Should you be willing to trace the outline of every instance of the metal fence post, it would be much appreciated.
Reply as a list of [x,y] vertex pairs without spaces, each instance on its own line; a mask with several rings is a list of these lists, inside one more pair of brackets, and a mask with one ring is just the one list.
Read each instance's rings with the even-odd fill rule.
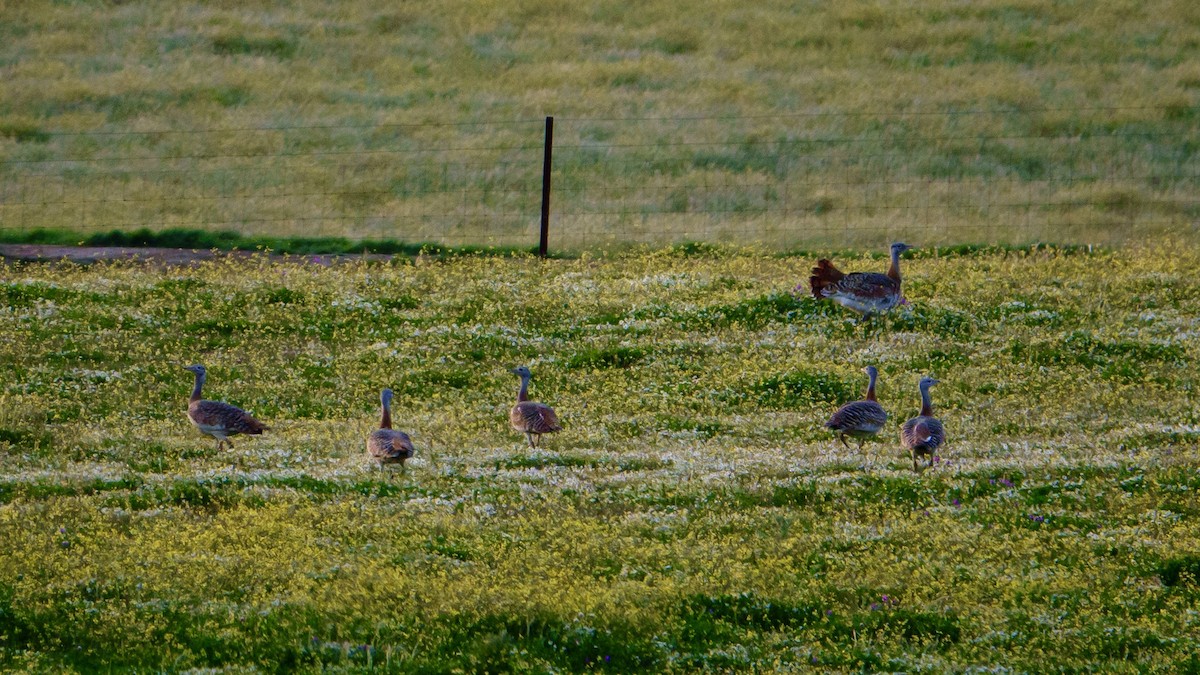
[[553,116],[547,116],[545,122],[545,133],[543,167],[542,184],[542,193],[540,231],[539,256],[543,258],[547,257],[548,249],[548,237],[550,206],[552,150],[553,144]]

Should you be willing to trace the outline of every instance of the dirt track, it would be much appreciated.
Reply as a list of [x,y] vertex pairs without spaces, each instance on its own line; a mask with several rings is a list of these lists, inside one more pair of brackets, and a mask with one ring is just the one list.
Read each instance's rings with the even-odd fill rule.
[[[124,247],[81,247],[21,244],[0,244],[0,258],[4,262],[43,262],[64,261],[81,264],[120,260],[136,260],[166,265],[181,265],[224,257],[249,257],[259,253],[248,251],[217,251],[192,249]],[[326,265],[341,261],[362,259],[364,254],[349,256],[321,255],[305,255],[287,256],[289,260]],[[391,255],[365,254],[367,260],[389,260]],[[280,259],[285,256],[271,255]]]

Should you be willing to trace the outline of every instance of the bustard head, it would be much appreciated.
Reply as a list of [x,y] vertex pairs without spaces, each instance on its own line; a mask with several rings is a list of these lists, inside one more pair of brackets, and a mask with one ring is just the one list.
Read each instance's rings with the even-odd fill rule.
[[906,251],[911,249],[913,247],[901,242],[897,242],[892,244],[890,248],[892,255],[898,256]]
[[510,372],[522,378],[531,378],[531,373],[530,369],[526,366],[522,365],[517,367],[510,370]]
[[206,370],[205,366],[198,364],[186,366],[182,368],[191,372],[197,375],[202,376],[206,375]]

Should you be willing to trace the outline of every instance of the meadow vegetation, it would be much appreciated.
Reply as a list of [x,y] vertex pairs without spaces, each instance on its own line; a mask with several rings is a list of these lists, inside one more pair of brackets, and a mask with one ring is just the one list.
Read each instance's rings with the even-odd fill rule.
[[[5,266],[0,275],[0,665],[7,670],[243,670],[601,672],[792,670],[1196,672],[1200,667],[1200,422],[1196,406],[1200,249],[1165,243],[1112,251],[1044,248],[915,255],[905,260],[907,307],[860,325],[836,307],[791,294],[812,260],[748,250],[677,248],[561,260],[484,256],[323,265],[260,256],[163,269],[137,263]],[[209,366],[208,396],[243,406],[271,425],[271,431],[219,454],[183,417],[192,361]],[[820,425],[838,404],[861,395],[866,364],[878,365],[889,427],[861,453],[843,448]],[[898,447],[898,425],[918,410],[916,379],[929,372],[941,379],[933,400],[950,438],[931,469],[915,474]],[[395,419],[419,447],[406,472],[389,477],[371,468],[363,449],[384,386],[396,390]],[[518,382],[506,369],[529,363],[533,397],[556,406],[566,428],[533,451],[506,423]],[[879,258],[839,259],[850,270],[883,266]]]
[[684,240],[758,242],[777,247],[877,246],[879,240],[914,239],[926,244],[1039,241],[1105,243],[1164,232],[1195,234],[1200,7],[1186,0],[1074,4],[1040,0],[893,2],[677,2],[471,2],[205,3],[41,0],[6,4],[0,32],[0,186],[0,228],[7,233],[43,228],[81,232],[204,227],[258,237],[324,236],[451,245],[529,246],[536,241],[543,115],[556,115],[555,247],[569,249]]
[[[1064,3],[1048,0],[781,2],[462,1],[224,2],[40,0],[0,4],[0,239],[21,241],[262,249],[261,255],[163,268],[142,263],[5,265],[0,272],[0,668],[11,671],[650,672],[822,670],[1200,672],[1200,440],[1196,178],[1200,173],[1200,4],[1183,0]],[[846,269],[882,269],[886,243],[902,238],[920,249],[905,261],[907,307],[867,322],[793,292],[813,260],[794,251],[852,247],[837,260]],[[208,396],[246,407],[273,429],[219,453],[183,417],[193,361],[209,367]],[[843,448],[820,425],[838,405],[861,395],[866,364],[878,365],[889,428],[863,452]],[[934,402],[949,439],[932,468],[916,473],[899,450],[898,425],[918,411],[917,378],[937,375]],[[381,476],[363,454],[382,387],[396,390],[394,417],[419,448],[406,472]],[[533,397],[554,405],[567,428],[534,451],[506,424],[520,362],[533,368]],[[552,248],[577,255],[546,261],[523,255],[536,241],[544,115],[556,116]],[[367,251],[414,254],[388,263],[348,260],[327,267],[291,254]],[[638,243],[708,242],[652,249]]]

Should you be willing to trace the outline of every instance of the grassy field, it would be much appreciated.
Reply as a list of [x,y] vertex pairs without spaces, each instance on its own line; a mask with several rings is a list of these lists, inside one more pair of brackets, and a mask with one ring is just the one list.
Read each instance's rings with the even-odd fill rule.
[[[1118,251],[999,250],[905,260],[907,308],[859,325],[840,309],[791,294],[812,260],[750,251],[659,251],[566,260],[478,257],[327,266],[262,258],[162,269],[136,264],[6,266],[0,274],[0,657],[4,670],[276,670],[489,672],[806,670],[1196,672],[1200,667],[1200,423],[1197,402],[1200,249],[1167,243]],[[192,361],[209,366],[207,396],[245,406],[272,430],[220,453],[183,418]],[[860,397],[866,364],[878,365],[889,426],[864,452],[845,450],[820,425],[840,403]],[[929,372],[941,379],[933,400],[950,438],[931,469],[914,472],[897,444],[899,424],[918,411],[917,378]],[[364,446],[383,386],[397,390],[396,425],[412,433],[419,451],[406,472],[382,477],[365,461]],[[534,370],[533,396],[557,407],[566,429],[532,452],[506,422],[518,382],[506,369],[525,362]],[[850,269],[883,268],[879,258],[839,259]]]
[[259,236],[337,236],[461,245],[529,246],[536,241],[543,115],[557,116],[554,247],[572,249],[679,240],[759,242],[776,247],[875,246],[879,240],[914,239],[926,244],[1045,241],[1106,244],[1164,231],[1196,235],[1200,7],[1188,0],[1070,4],[1045,0],[801,3],[774,0],[747,5],[722,1],[620,3],[366,1],[289,3],[63,2],[5,2],[0,30],[0,232],[64,228],[87,233],[115,229],[200,227]]

